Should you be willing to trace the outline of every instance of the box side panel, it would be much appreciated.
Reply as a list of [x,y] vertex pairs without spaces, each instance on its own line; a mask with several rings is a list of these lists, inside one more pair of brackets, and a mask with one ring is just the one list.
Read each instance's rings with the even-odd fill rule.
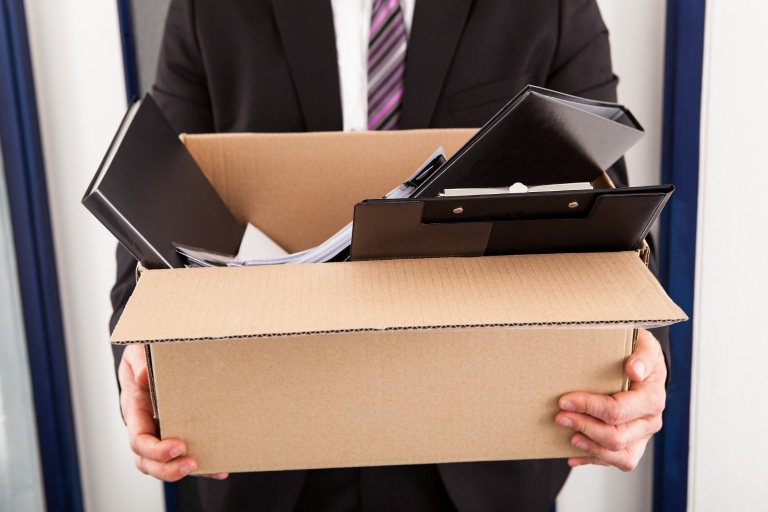
[[333,132],[298,134],[239,134],[184,136],[186,146],[241,224],[250,221],[290,253],[318,245],[352,220],[354,205],[365,199],[381,197],[404,181],[442,144],[447,155],[451,155],[475,133],[475,129],[425,130],[351,133]]
[[573,390],[610,394],[623,388],[627,329],[498,329],[494,330],[388,332],[229,340],[154,345],[153,356],[159,413],[163,437],[183,439],[199,464],[198,473],[232,472],[312,468],[563,457],[579,454],[569,443],[571,432],[554,425],[558,397]]

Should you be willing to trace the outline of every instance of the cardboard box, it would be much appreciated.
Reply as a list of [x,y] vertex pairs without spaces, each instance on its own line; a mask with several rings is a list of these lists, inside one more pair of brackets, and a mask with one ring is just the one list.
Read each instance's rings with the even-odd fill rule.
[[[203,473],[578,456],[569,442],[572,433],[553,424],[559,396],[572,390],[609,394],[628,388],[623,366],[633,347],[635,329],[684,321],[685,315],[667,296],[635,252],[376,261],[240,268],[145,270],[112,336],[112,343],[146,343],[153,398],[163,438],[183,438]],[[251,221],[291,252],[315,246],[351,220],[353,205],[365,198],[380,197],[403,181],[441,143],[450,155],[473,133],[467,130],[263,135],[259,134],[184,136],[185,143],[239,221]]]

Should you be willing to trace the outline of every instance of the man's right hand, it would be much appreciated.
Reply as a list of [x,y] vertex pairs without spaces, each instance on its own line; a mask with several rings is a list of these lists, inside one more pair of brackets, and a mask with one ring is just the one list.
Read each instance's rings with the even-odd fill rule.
[[[177,481],[197,469],[197,462],[192,458],[184,455],[187,447],[183,441],[175,439],[160,440],[157,436],[149,388],[147,368],[143,345],[135,344],[126,347],[119,368],[119,379],[122,390],[120,398],[122,411],[127,427],[131,449],[134,453],[136,467],[144,473],[165,481],[172,482]],[[213,475],[204,475],[222,480],[227,477],[227,472]]]

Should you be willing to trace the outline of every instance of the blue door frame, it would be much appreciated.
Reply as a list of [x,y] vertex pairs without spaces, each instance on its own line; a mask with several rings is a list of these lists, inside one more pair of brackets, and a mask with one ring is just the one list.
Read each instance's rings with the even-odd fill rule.
[[[662,283],[671,297],[692,319],[694,298],[700,135],[700,119],[706,0],[668,0],[666,46],[662,182],[675,184],[676,190],[661,219],[660,265]],[[687,494],[693,320],[670,327],[670,342],[672,368],[663,428],[655,437],[654,479],[654,512],[686,512]]]
[[81,512],[83,508],[67,363],[43,159],[23,0],[0,0],[0,133],[11,216],[31,375],[46,506],[48,512]]

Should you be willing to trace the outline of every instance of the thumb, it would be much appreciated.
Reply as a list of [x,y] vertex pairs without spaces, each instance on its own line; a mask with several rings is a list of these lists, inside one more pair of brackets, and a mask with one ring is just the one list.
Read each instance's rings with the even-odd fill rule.
[[135,383],[142,388],[149,388],[148,378],[147,363],[143,344],[132,344],[127,347],[122,358],[130,367]]
[[149,389],[148,372],[146,364],[144,364],[141,368],[137,369],[134,374],[137,385],[144,389]]
[[644,381],[655,367],[662,356],[660,344],[650,332],[644,329],[639,329],[637,341],[635,349],[633,353],[627,361],[626,366],[626,372],[633,381],[638,382]]

